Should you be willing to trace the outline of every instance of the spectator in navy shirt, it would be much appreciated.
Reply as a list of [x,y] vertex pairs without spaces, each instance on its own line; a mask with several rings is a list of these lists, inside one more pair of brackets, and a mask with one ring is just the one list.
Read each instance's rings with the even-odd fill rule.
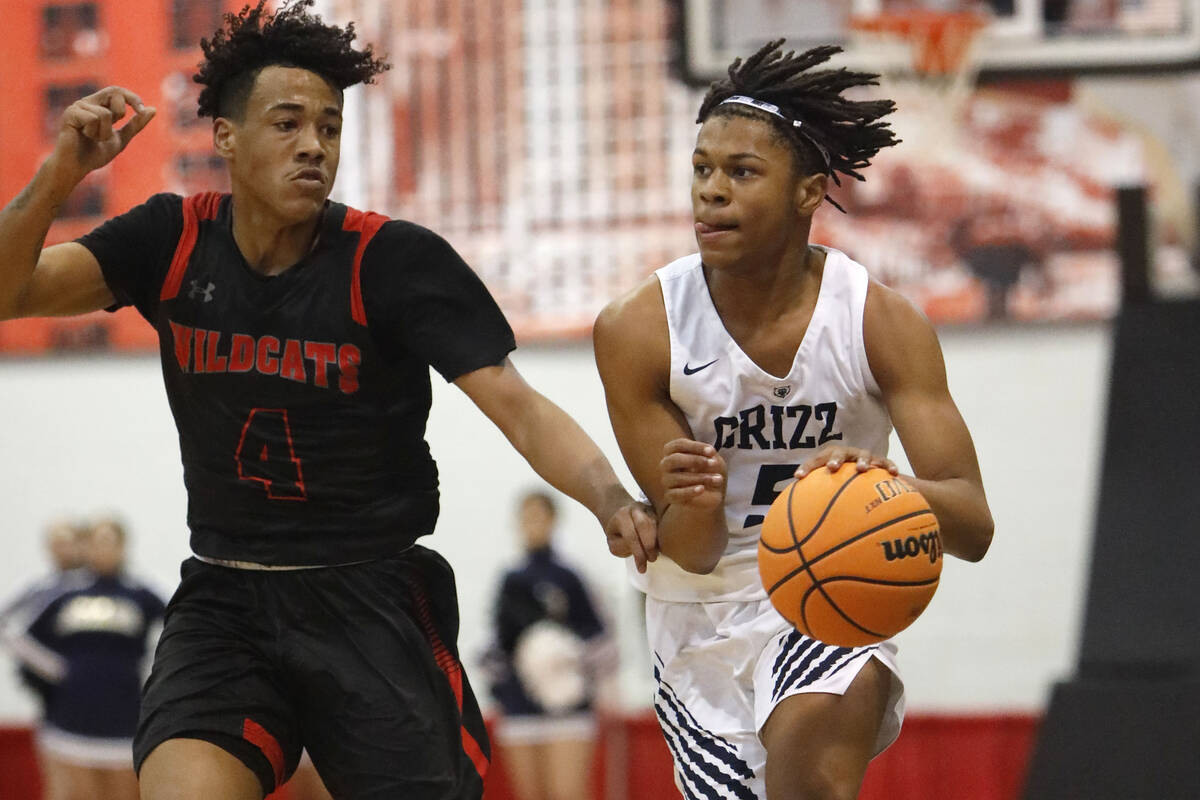
[[[44,541],[47,555],[53,567],[53,572],[28,586],[0,608],[0,645],[13,656],[21,683],[36,695],[38,704],[38,727],[42,724],[49,693],[54,686],[41,676],[35,667],[44,651],[32,644],[25,635],[28,626],[52,600],[71,588],[81,586],[91,579],[90,573],[84,566],[84,548],[90,527],[63,516],[49,522],[44,529]],[[53,759],[48,759],[40,748],[35,747],[46,798],[56,797],[57,776]]]
[[103,519],[93,526],[83,549],[87,569],[48,598],[20,636],[16,651],[24,666],[35,672],[44,686],[45,717],[37,738],[46,768],[46,800],[137,800],[138,789],[133,770],[132,739],[136,729],[145,663],[164,612],[164,603],[152,590],[124,575],[126,537],[123,526],[114,519]]
[[598,681],[613,672],[612,648],[599,615],[579,575],[559,559],[551,546],[558,512],[551,496],[538,490],[523,494],[518,503],[518,527],[525,556],[521,565],[505,573],[494,608],[495,641],[488,658],[493,695],[503,713],[496,726],[496,743],[518,800],[555,800],[590,796],[590,771],[595,730],[593,711]]

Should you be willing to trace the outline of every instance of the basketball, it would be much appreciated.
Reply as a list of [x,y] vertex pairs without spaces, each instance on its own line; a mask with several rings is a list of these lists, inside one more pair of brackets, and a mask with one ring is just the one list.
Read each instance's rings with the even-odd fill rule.
[[873,644],[890,637],[909,626],[925,610],[938,585],[943,560],[938,522],[924,497],[905,480],[877,467],[859,473],[853,461],[832,472],[823,467],[790,484],[775,500],[763,522],[758,550],[760,576],[775,608],[801,632],[828,644],[849,647]]

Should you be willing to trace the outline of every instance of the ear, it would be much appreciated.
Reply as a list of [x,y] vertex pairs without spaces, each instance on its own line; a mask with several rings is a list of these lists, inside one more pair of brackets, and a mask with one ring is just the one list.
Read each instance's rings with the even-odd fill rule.
[[825,173],[817,173],[801,177],[797,183],[794,198],[795,209],[798,216],[810,217],[824,200],[827,190],[829,178]]
[[237,127],[235,123],[225,117],[217,117],[213,123],[213,141],[216,152],[222,159],[231,160],[236,150],[236,141]]

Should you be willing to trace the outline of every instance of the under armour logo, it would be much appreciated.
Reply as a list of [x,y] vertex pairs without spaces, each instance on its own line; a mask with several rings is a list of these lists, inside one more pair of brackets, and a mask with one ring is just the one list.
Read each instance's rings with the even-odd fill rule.
[[774,386],[773,393],[776,398],[785,398],[790,393],[791,387],[790,385]]
[[215,289],[215,284],[209,282],[207,287],[202,288],[196,280],[190,281],[191,287],[188,294],[189,299],[196,299],[197,296],[203,296],[203,302],[210,302],[213,298],[213,293]]

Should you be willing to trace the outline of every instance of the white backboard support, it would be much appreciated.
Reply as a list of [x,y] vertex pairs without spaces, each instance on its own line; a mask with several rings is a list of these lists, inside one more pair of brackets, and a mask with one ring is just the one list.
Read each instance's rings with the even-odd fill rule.
[[879,53],[866,53],[850,32],[851,18],[918,8],[939,11],[978,11],[990,18],[974,51],[982,79],[1065,76],[1094,73],[1142,73],[1200,69],[1200,0],[989,0],[980,3],[967,0],[703,0],[676,0],[680,7],[681,53],[685,80],[699,86],[724,76],[728,65],[737,57],[749,55],[770,39],[786,37],[788,49],[802,50],[819,44],[836,43],[846,48],[840,64],[877,68]]

